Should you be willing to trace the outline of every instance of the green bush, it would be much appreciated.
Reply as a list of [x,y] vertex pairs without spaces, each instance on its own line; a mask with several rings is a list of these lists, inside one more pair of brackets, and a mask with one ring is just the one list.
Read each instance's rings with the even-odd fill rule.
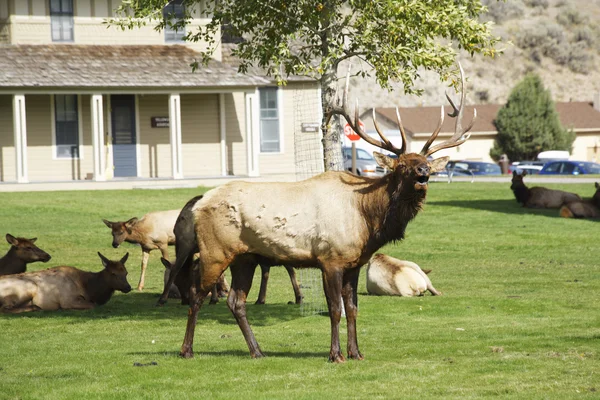
[[524,3],[529,7],[534,8],[538,8],[547,9],[549,5],[549,1],[547,0],[525,0]]
[[481,15],[481,19],[485,21],[493,21],[498,24],[501,24],[506,21],[513,19],[522,17],[525,12],[525,8],[521,0],[510,0],[506,1],[488,0],[483,0],[482,4],[488,8],[488,12]]
[[568,7],[561,10],[556,18],[558,23],[564,26],[569,27],[580,25],[586,22],[587,18],[579,13],[579,11],[572,7]]

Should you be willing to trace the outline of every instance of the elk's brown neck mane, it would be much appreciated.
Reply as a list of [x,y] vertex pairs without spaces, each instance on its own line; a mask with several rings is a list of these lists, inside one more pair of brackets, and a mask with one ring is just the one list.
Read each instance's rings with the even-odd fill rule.
[[403,240],[407,224],[414,218],[421,209],[426,196],[426,190],[415,190],[412,183],[401,181],[395,173],[391,173],[377,180],[361,191],[363,193],[359,200],[361,209],[369,231],[369,239],[365,250],[369,255],[374,253],[386,243]]
[[108,302],[114,293],[115,290],[110,288],[107,284],[107,278],[106,274],[110,273],[105,270],[98,272],[83,272],[81,278],[85,290],[88,295],[88,300],[98,305],[103,305]]

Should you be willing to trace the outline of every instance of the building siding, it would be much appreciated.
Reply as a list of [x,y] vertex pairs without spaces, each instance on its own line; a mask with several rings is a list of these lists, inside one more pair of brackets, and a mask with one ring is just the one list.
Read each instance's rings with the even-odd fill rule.
[[12,105],[13,95],[0,95],[0,176],[0,180],[4,182],[11,182],[16,181],[16,165],[13,126],[13,107]]
[[172,177],[171,158],[170,133],[169,128],[151,128],[151,117],[169,117],[168,103],[169,95],[140,95],[138,98],[139,120],[139,143],[140,171],[137,173],[142,177]]
[[225,94],[226,124],[227,171],[229,175],[247,175],[248,171],[247,166],[247,151],[246,134],[245,111],[245,93],[240,92]]

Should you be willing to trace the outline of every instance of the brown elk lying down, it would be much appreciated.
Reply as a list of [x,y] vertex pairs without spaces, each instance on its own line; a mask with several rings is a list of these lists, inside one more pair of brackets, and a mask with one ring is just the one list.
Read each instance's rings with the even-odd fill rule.
[[596,191],[591,199],[573,202],[567,204],[560,209],[560,216],[566,218],[600,218],[600,184],[595,182]]
[[511,189],[513,192],[517,201],[525,207],[534,208],[559,208],[563,205],[575,201],[580,201],[581,197],[577,194],[559,190],[548,189],[543,187],[534,187],[528,188],[523,181],[523,177],[527,175],[526,171],[519,175],[517,171],[513,171]]
[[15,237],[7,233],[6,238],[7,241],[11,246],[9,250],[4,257],[0,258],[0,276],[5,275],[17,274],[25,272],[27,264],[39,261],[47,262],[52,258],[49,254],[42,250],[33,243],[38,239],[36,238],[28,239],[20,237]]
[[[167,211],[160,211],[147,213],[140,219],[134,217],[124,222],[113,222],[103,219],[103,221],[112,231],[113,240],[112,246],[117,249],[121,243],[126,242],[140,245],[142,249],[142,256],[140,280],[138,284],[137,290],[141,291],[144,287],[145,276],[150,252],[157,249],[161,251],[163,258],[168,259],[168,245],[175,245],[175,237],[173,229],[180,210],[171,210]],[[177,287],[170,288],[173,293],[177,293]],[[168,279],[168,271],[165,271],[166,279]]]
[[[448,161],[448,156],[429,161],[427,157],[439,150],[458,146],[468,139],[472,123],[464,130],[461,125],[466,93],[462,91],[460,107],[451,104],[456,121],[455,131],[450,139],[432,146],[441,128],[444,116],[443,106],[438,126],[419,154],[406,152],[406,135],[397,112],[398,124],[403,140],[401,148],[395,147],[385,136],[375,121],[375,127],[382,141],[371,138],[359,125],[357,107],[354,121],[346,108],[347,91],[343,94],[344,104],[330,105],[322,126],[327,126],[335,114],[343,115],[354,131],[369,143],[394,153],[397,159],[375,152],[378,164],[392,172],[380,178],[359,177],[348,172],[329,171],[301,182],[289,183],[232,182],[209,191],[201,198],[194,199],[191,208],[199,257],[199,277],[192,286],[188,321],[180,355],[186,358],[193,357],[193,340],[198,313],[207,295],[221,274],[229,267],[233,278],[227,302],[241,330],[253,359],[263,355],[246,317],[246,300],[258,263],[319,268],[322,272],[331,325],[331,342],[329,361],[345,362],[340,346],[339,329],[343,301],[347,322],[347,352],[350,359],[363,359],[357,344],[357,288],[360,269],[378,249],[387,243],[403,239],[407,225],[419,212],[425,200],[430,174],[443,170]],[[159,303],[166,301],[168,286],[161,296]],[[464,90],[464,75],[461,67],[461,85]],[[178,253],[175,268],[181,267]]]
[[105,258],[102,254],[98,253],[105,269],[97,273],[84,271],[68,266],[62,266],[39,271],[8,276],[0,278],[0,311],[6,313],[17,313],[42,310],[75,309],[90,309],[108,302],[116,289],[126,294],[132,289],[126,279],[127,271],[124,265],[128,257],[128,252],[120,261],[112,261]]
[[366,283],[368,294],[381,295],[410,297],[415,296],[421,296],[428,290],[434,295],[442,295],[433,286],[428,276],[431,270],[422,270],[416,263],[401,260],[379,253],[371,258],[368,265]]
[[[182,304],[189,304],[189,298],[188,293],[193,281],[192,274],[194,271],[192,264],[196,265],[194,259],[195,256],[198,252],[198,247],[196,243],[196,230],[194,214],[192,208],[203,196],[202,195],[192,198],[182,209],[175,223],[174,232],[176,239],[176,261],[174,265],[168,262],[162,261],[168,271],[174,271],[175,275],[171,283],[166,279],[167,275],[165,273],[165,282],[164,291],[168,291],[170,297],[172,297],[172,288],[175,286],[181,294]],[[265,304],[267,287],[271,265],[263,259],[260,266],[261,268],[261,284],[258,299],[255,304]],[[285,266],[291,281],[294,291],[296,304],[301,304],[303,297],[294,270],[291,266]],[[220,296],[228,291],[227,284],[223,275],[221,275],[217,284],[218,297],[211,296],[210,304],[215,304]],[[164,304],[165,301],[160,300],[158,304]]]

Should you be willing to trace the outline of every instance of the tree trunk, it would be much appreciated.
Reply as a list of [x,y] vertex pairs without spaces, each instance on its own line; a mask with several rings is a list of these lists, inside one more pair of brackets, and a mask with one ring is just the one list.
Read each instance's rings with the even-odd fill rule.
[[342,141],[341,132],[341,128],[339,122],[339,116],[334,116],[330,121],[329,125],[326,125],[326,115],[329,106],[334,100],[336,89],[336,72],[332,70],[323,74],[320,80],[321,86],[321,104],[323,117],[321,123],[322,138],[324,167],[324,171],[339,171],[343,170],[343,162],[341,150]]

